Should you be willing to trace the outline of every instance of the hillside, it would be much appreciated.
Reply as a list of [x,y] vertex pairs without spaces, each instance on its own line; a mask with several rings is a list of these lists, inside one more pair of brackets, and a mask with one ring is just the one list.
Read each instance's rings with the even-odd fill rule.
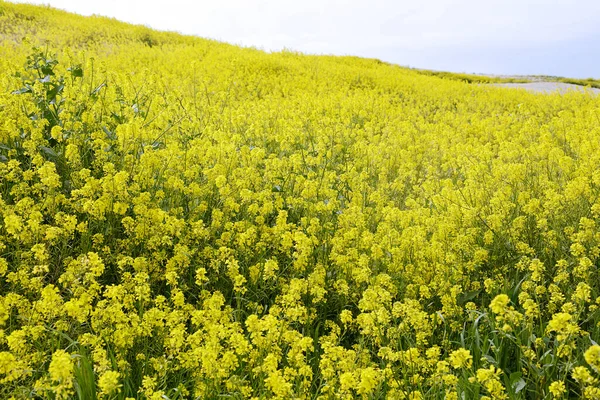
[[78,16],[50,8],[0,3],[0,398],[89,399],[294,398],[501,399],[600,398],[600,275],[598,269],[600,250],[600,97],[577,93],[539,95],[437,77],[367,58],[304,55],[288,51],[272,53],[126,24],[107,18]]

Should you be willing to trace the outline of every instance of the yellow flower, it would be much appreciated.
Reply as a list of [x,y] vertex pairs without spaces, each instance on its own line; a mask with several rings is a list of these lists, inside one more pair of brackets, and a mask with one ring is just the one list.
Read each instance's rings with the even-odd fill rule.
[[120,373],[115,371],[110,370],[105,372],[99,377],[98,382],[98,386],[100,390],[101,395],[109,395],[114,393],[118,391],[121,386],[119,382],[120,382]]
[[277,261],[273,259],[270,259],[265,262],[263,276],[265,280],[273,279],[274,278],[276,273],[279,269],[279,267]]
[[451,374],[445,374],[442,377],[443,382],[444,380],[444,384],[451,387],[457,385],[459,380],[455,375]]
[[7,232],[13,236],[17,236],[20,232],[22,228],[22,218],[19,216],[14,214],[4,215],[4,226]]
[[583,398],[587,399],[591,399],[595,400],[600,399],[600,388],[592,386],[589,386],[584,388],[583,393]]
[[375,370],[374,368],[369,367],[361,370],[360,373],[360,381],[357,388],[357,393],[363,395],[368,395],[372,393],[382,377],[380,371]]
[[19,360],[12,354],[8,352],[0,352],[0,384],[6,384],[16,380],[31,373],[28,369],[24,360]]
[[497,296],[491,301],[490,305],[490,309],[496,314],[497,314],[501,315],[505,313],[507,309],[507,307],[510,301],[509,297],[505,294],[501,294]]
[[52,128],[50,133],[51,137],[59,142],[63,141],[63,128],[57,125]]
[[462,348],[454,351],[450,354],[449,359],[450,364],[456,369],[463,368],[470,368],[472,364],[472,356],[469,350]]
[[[0,277],[3,276],[4,276],[8,269],[8,263],[5,258],[0,257]],[[0,322],[1,324],[1,320]]]
[[458,394],[456,391],[450,391],[446,392],[444,399],[447,400],[457,400],[459,399]]
[[353,319],[352,312],[349,310],[342,310],[342,312],[340,314],[340,320],[342,323],[342,324],[346,326],[352,323]]
[[340,380],[341,389],[344,391],[349,391],[355,388],[356,386],[356,381],[352,372],[345,372],[340,375],[339,381]]
[[584,357],[586,361],[595,371],[600,373],[600,346],[598,345],[594,345],[590,347],[589,347],[584,354]]
[[277,396],[283,398],[287,398],[291,395],[292,387],[290,383],[286,381],[285,377],[282,375],[280,370],[276,370],[271,372],[265,380],[267,387]]
[[572,315],[568,313],[557,313],[552,316],[551,320],[548,324],[546,330],[548,332],[563,332],[566,327],[570,326],[572,319]]
[[572,374],[573,379],[575,379],[578,383],[583,384],[591,384],[595,382],[595,380],[592,376],[587,368],[583,366],[578,366],[573,369]]
[[413,391],[408,394],[408,399],[411,400],[423,400],[424,398],[424,397],[421,391]]
[[56,165],[52,162],[45,162],[38,170],[38,175],[40,176],[40,180],[44,185],[50,189],[55,189],[61,186],[60,177],[56,170]]
[[549,386],[549,390],[551,394],[552,394],[554,398],[560,398],[566,391],[565,385],[563,381],[553,381]]
[[66,399],[69,395],[73,393],[73,373],[74,365],[70,354],[63,350],[57,350],[53,355],[49,367],[49,374],[52,382],[53,390],[57,397],[57,398]]

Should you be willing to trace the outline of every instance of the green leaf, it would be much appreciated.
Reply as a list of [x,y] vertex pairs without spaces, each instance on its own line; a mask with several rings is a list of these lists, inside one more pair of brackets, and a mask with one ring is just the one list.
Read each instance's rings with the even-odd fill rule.
[[58,94],[62,93],[64,86],[63,84],[59,84],[61,85],[56,85],[53,89],[47,92],[47,98],[50,99],[55,99]]
[[486,354],[485,356],[484,354],[485,359],[489,362],[494,365],[497,365],[497,363],[495,359],[495,358],[490,355]]
[[108,139],[112,140],[116,140],[116,134],[108,129],[106,126],[103,126],[102,129],[107,137]]
[[83,70],[81,66],[77,65],[78,66],[73,66],[67,69],[67,70],[71,72],[71,76],[74,78],[79,78],[83,77]]
[[477,290],[475,291],[471,291],[459,294],[457,298],[457,304],[459,305],[463,305],[469,301],[474,299],[475,298],[481,293],[481,290]]
[[102,83],[90,92],[90,95],[93,96],[97,96],[101,89],[106,86],[106,83]]
[[59,156],[54,149],[44,146],[40,146],[40,150],[42,154],[47,158],[45,159],[53,160],[57,160]]
[[26,87],[14,91],[10,93],[12,94],[21,94],[30,93],[32,92],[32,88],[28,85],[26,85]]
[[521,378],[513,385],[513,388],[516,394],[523,390],[526,386],[526,382]]
[[56,75],[54,74],[53,67],[58,63],[52,60],[46,60],[46,64],[44,65],[40,68],[41,72],[45,75]]
[[526,383],[522,378],[522,373],[520,372],[515,372],[510,375],[510,383],[512,390],[513,388],[514,393],[518,393],[524,389],[526,385]]

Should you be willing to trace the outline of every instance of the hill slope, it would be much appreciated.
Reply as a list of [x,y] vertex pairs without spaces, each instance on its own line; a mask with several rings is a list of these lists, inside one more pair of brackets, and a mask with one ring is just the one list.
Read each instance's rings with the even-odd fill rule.
[[597,396],[600,361],[598,316],[600,236],[596,230],[600,213],[600,98],[573,93],[543,96],[446,80],[369,59],[263,52],[177,34],[158,32],[99,17],[86,18],[51,9],[0,2],[0,396],[20,398],[293,398],[533,398]]

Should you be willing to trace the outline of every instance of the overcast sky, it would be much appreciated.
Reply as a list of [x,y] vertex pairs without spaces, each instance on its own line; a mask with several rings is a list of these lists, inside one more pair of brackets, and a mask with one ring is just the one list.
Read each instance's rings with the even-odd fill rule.
[[171,30],[269,50],[290,49],[309,53],[365,56],[412,67],[461,72],[474,72],[496,74],[541,74],[600,78],[600,0],[319,0],[61,0],[19,1],[44,4],[85,15],[98,14],[163,30]]

